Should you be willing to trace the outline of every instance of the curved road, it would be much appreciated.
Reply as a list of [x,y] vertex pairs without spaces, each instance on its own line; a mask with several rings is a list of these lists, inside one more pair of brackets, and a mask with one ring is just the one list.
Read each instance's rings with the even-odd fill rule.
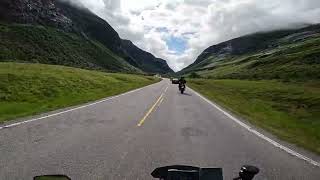
[[[156,167],[175,164],[183,164],[210,167],[223,167],[224,176],[226,180],[236,176],[241,165],[246,164],[256,165],[261,168],[261,172],[256,179],[261,180],[269,179],[314,180],[320,179],[320,167],[311,164],[292,155],[262,139],[253,133],[244,128],[204,100],[191,90],[187,89],[185,96],[178,93],[176,85],[171,85],[167,79],[161,82],[139,90],[79,108],[52,115],[43,119],[15,125],[0,129],[0,179],[9,180],[31,180],[33,176],[44,174],[67,174],[75,180],[137,179],[151,179],[150,172]],[[304,152],[315,161],[319,162],[319,156]]]

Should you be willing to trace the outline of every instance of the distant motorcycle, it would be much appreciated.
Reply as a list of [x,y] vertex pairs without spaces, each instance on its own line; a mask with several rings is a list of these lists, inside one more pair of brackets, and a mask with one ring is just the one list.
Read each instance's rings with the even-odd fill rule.
[[183,94],[186,88],[186,85],[182,83],[180,83],[179,86],[179,90],[181,93],[182,94]]

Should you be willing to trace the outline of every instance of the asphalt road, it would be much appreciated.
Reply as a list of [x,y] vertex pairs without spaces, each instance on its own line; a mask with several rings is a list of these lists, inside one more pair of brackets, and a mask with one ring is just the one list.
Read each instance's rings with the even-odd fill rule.
[[[75,180],[138,179],[151,179],[150,174],[154,168],[166,165],[181,164],[210,167],[223,167],[225,180],[236,176],[242,164],[256,165],[262,170],[256,179],[320,180],[320,168],[300,159],[269,143],[236,123],[220,111],[201,98],[188,88],[184,96],[179,93],[176,85],[171,85],[167,79],[161,82],[143,89],[88,106],[34,121],[6,128],[0,129],[0,180],[31,180],[33,176],[44,174],[66,174]],[[307,153],[306,155],[319,162],[319,156]]]

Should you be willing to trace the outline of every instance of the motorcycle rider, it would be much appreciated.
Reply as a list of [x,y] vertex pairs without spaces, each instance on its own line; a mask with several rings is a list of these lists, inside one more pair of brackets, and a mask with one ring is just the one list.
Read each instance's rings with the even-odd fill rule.
[[179,81],[178,79],[179,85],[185,85],[186,83],[186,81],[184,77],[180,77]]
[[185,77],[181,77],[178,81],[179,85],[179,89],[182,95],[184,93],[186,86],[185,87],[186,81],[184,78]]

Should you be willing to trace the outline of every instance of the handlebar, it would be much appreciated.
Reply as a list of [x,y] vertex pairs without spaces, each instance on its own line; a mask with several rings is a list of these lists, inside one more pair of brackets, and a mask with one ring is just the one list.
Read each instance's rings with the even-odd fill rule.
[[[154,170],[151,174],[153,177],[162,180],[185,180],[183,179],[190,180],[204,180],[208,179],[223,180],[222,169],[220,168],[204,168],[189,166],[173,165],[175,166],[167,166],[158,168]],[[245,166],[242,166],[239,173],[239,177],[232,179],[235,180],[253,180],[254,176],[259,173],[259,169],[257,167],[248,165],[243,165]]]

